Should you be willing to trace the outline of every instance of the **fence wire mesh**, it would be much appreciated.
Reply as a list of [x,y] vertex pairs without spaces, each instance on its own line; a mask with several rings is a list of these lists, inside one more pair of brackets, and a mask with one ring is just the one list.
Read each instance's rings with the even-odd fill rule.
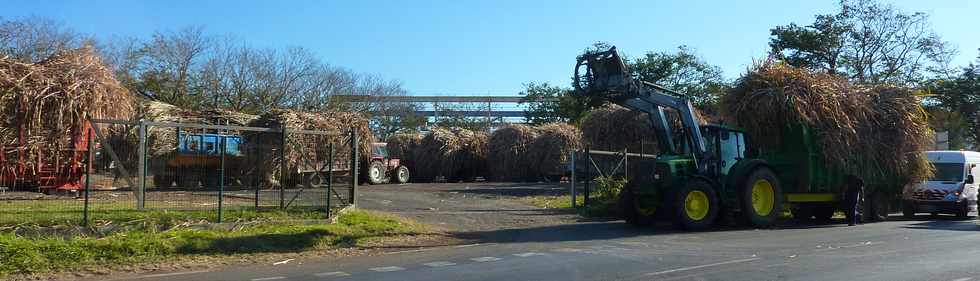
[[265,128],[192,124],[94,120],[84,134],[74,134],[72,148],[58,147],[34,165],[15,149],[4,149],[0,163],[0,224],[8,225],[22,223],[56,224],[67,222],[83,223],[138,218],[150,213],[186,220],[218,222],[263,218],[277,220],[307,220],[326,219],[335,211],[353,203],[357,174],[357,169],[352,170],[356,140],[351,134],[332,134],[316,131],[294,131]]

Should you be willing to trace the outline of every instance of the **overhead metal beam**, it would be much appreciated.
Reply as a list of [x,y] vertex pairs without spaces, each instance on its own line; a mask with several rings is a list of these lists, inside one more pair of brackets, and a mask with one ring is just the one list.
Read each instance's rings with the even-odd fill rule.
[[[331,98],[352,102],[374,102],[378,101],[393,102],[418,103],[507,103],[519,103],[523,97],[519,96],[383,96],[361,95],[336,95]],[[545,101],[550,101],[550,99],[545,99]]]
[[[436,117],[457,116],[461,115],[467,117],[490,117],[494,118],[505,117],[525,117],[525,111],[489,111],[491,112],[483,111],[439,111],[425,110],[423,111],[415,111],[414,113],[421,116],[430,117]],[[378,112],[374,112],[374,114],[381,114]]]

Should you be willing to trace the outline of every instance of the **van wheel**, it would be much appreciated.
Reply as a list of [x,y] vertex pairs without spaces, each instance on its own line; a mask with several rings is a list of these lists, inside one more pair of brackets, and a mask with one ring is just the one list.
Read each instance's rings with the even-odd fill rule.
[[742,219],[748,224],[754,227],[763,228],[769,227],[773,225],[781,214],[782,210],[783,197],[780,183],[774,172],[770,169],[766,167],[759,167],[752,172],[743,182],[740,191],[740,198]]
[[958,204],[957,212],[956,213],[956,217],[959,219],[967,219],[969,216],[969,207],[967,201],[963,201],[965,202]]

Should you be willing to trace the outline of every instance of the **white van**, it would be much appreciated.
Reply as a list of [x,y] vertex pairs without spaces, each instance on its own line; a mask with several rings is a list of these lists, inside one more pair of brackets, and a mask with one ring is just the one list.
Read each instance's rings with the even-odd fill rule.
[[980,152],[966,151],[927,151],[928,160],[935,166],[935,173],[933,177],[926,181],[908,186],[903,193],[903,215],[907,218],[912,218],[917,213],[950,213],[962,218],[968,217],[968,212],[977,210],[977,203],[978,185],[975,179],[975,175],[980,176]]

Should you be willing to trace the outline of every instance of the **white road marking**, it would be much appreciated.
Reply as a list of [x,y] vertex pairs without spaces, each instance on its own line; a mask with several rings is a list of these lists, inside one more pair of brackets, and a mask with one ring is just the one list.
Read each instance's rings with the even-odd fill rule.
[[521,253],[513,254],[514,256],[521,257],[539,256],[543,256],[545,254],[534,252],[528,252],[526,253]]
[[259,278],[251,279],[251,281],[262,281],[279,280],[286,279],[286,277],[278,276],[274,276],[276,277],[271,277]]
[[573,248],[558,248],[551,251],[560,252],[582,252],[585,250]]
[[139,276],[134,278],[135,279],[154,278],[165,277],[183,275],[200,273],[209,272],[206,270],[198,270],[200,271],[196,271],[180,272],[170,273],[152,274]]
[[962,278],[953,280],[951,281],[968,281],[974,279],[972,278]]
[[488,262],[497,261],[501,260],[501,258],[493,257],[480,257],[476,258],[472,258],[470,259],[476,262]]
[[477,243],[475,244],[471,244],[461,245],[453,246],[456,248],[462,248],[475,246],[484,245],[481,243]]
[[696,266],[687,267],[679,268],[657,272],[649,273],[645,274],[645,276],[653,276],[667,274],[671,273],[691,270],[723,265],[738,263],[750,262],[752,261],[761,260],[761,258],[751,258],[747,259],[741,259],[715,263]]
[[339,272],[328,272],[318,273],[314,274],[314,276],[321,277],[340,277],[349,276],[351,275],[345,272],[341,272],[337,271]]
[[434,267],[442,267],[456,265],[456,263],[445,261],[438,261],[434,262],[424,263],[425,266]]
[[389,266],[387,267],[380,267],[370,268],[369,270],[377,272],[388,272],[401,271],[406,269],[401,267],[395,266]]

